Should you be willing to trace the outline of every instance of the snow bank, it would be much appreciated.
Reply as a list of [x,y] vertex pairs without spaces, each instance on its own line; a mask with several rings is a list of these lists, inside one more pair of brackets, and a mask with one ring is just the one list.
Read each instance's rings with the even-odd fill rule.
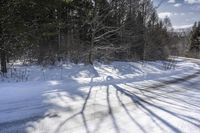
[[136,76],[145,76],[150,75],[154,77],[164,76],[162,75],[169,76],[175,74],[181,73],[181,71],[187,72],[188,71],[198,69],[198,65],[194,63],[192,63],[188,61],[183,61],[183,59],[177,59],[177,60],[176,64],[174,68],[170,70],[165,70],[165,66],[167,63],[163,61],[149,62],[141,63],[143,62],[114,62],[110,64],[102,64],[97,62],[92,66],[93,65],[75,64],[65,64],[58,66],[53,66],[43,67],[34,65],[30,66],[25,66],[21,64],[23,63],[18,62],[17,61],[9,71],[7,75],[7,78],[0,77],[0,83],[7,82],[15,82],[40,81],[59,80],[63,80],[74,79],[79,78],[87,80],[90,80],[90,78],[105,79],[107,76],[111,76],[113,78],[128,78],[126,77],[132,78]]
[[[39,66],[24,66],[19,63],[15,65],[16,72],[27,70],[28,74],[28,81],[22,81],[18,80],[13,76],[12,78],[2,79],[0,83],[0,133],[15,132],[47,132],[51,133],[60,132],[85,132],[86,130],[102,132],[115,132],[119,131],[131,133],[132,131],[139,132],[147,131],[158,132],[173,132],[172,130],[189,132],[192,128],[195,133],[199,131],[196,126],[200,120],[198,102],[199,104],[199,78],[191,80],[183,84],[166,86],[164,85],[159,89],[148,88],[162,80],[166,80],[183,77],[194,74],[200,70],[198,65],[184,59],[178,59],[175,69],[167,70],[164,69],[163,62],[159,61],[155,62],[147,62],[143,64],[140,62],[114,62],[110,64],[103,64],[97,63],[93,66],[90,65],[86,66],[81,64],[77,65],[73,64],[68,64],[61,67],[51,67],[43,68]],[[156,124],[159,124],[163,129],[162,131]],[[193,113],[186,111],[187,107]],[[135,121],[135,125],[130,122]],[[137,89],[139,85],[141,90]],[[189,100],[185,102],[188,98]]]

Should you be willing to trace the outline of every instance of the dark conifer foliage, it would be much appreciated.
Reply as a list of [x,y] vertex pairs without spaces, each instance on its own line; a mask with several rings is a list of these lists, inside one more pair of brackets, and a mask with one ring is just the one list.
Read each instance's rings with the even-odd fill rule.
[[191,38],[191,50],[195,50],[196,52],[200,52],[200,22],[195,22],[195,23],[193,27]]
[[146,60],[165,59],[167,56],[168,40],[170,40],[170,33],[168,32],[169,20],[164,21],[159,20],[155,9],[152,4],[151,0],[16,0],[1,0],[0,19],[0,43],[1,71],[6,74],[6,61],[8,60],[23,59],[27,61],[36,61],[41,64],[44,63],[53,64],[57,61],[66,60],[76,63],[82,62],[92,64],[94,60],[102,61],[123,60]]

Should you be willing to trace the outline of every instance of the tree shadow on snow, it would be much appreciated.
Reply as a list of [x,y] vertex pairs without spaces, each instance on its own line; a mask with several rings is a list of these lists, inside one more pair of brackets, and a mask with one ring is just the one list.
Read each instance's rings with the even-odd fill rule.
[[[80,110],[80,111],[69,117],[59,124],[59,125],[54,132],[55,133],[56,133],[60,132],[61,128],[71,120],[80,115],[82,119],[85,129],[86,132],[89,133],[90,133],[90,132],[87,122],[85,114],[85,110],[89,99],[90,97],[93,86],[92,85],[89,89],[89,90],[82,106]],[[93,78],[91,78],[91,82],[90,83],[94,82],[93,81]]]
[[[71,83],[76,84],[71,88],[70,84],[68,87],[69,89],[64,88],[67,86],[60,86],[56,84],[55,87],[52,83],[51,87],[54,89],[45,92],[46,95],[44,95],[39,103],[43,103],[44,98],[45,99],[49,100],[55,97],[66,104],[67,106],[66,108],[60,107],[56,103],[48,104],[48,108],[44,109],[42,113],[38,116],[34,116],[26,119],[9,123],[0,124],[0,131],[9,131],[5,129],[9,127],[12,132],[12,126],[16,126],[23,125],[17,131],[22,133],[27,132],[26,128],[30,127],[34,129],[35,127],[31,124],[26,125],[26,123],[31,122],[37,122],[45,118],[54,118],[61,117],[57,114],[46,114],[50,108],[64,108],[62,110],[73,114],[73,110],[68,103],[65,98],[69,98],[75,101],[77,96],[84,100],[80,107],[80,109],[72,115],[68,117],[60,123],[55,129],[54,133],[58,133],[61,132],[63,127],[68,124],[76,118],[80,118],[83,127],[86,133],[92,133],[98,131],[101,125],[105,119],[109,117],[112,123],[115,132],[118,133],[122,132],[120,126],[125,123],[119,122],[116,116],[118,115],[117,112],[112,104],[114,96],[119,104],[118,108],[122,109],[128,117],[132,123],[139,128],[141,132],[146,133],[149,131],[142,124],[135,118],[138,117],[133,115],[133,111],[129,110],[127,103],[122,99],[121,95],[129,99],[133,105],[143,112],[146,116],[151,119],[154,124],[162,130],[164,130],[162,125],[166,126],[169,129],[174,132],[179,133],[183,132],[181,128],[173,125],[171,121],[165,117],[158,114],[155,110],[165,113],[175,118],[190,124],[196,127],[200,127],[200,120],[191,116],[175,112],[169,109],[164,106],[164,107],[156,103],[158,102],[165,103],[163,104],[173,105],[172,109],[184,109],[188,111],[190,110],[189,106],[199,109],[200,107],[199,105],[193,104],[187,101],[187,99],[183,100],[177,96],[181,96],[190,97],[190,95],[186,95],[183,93],[178,93],[175,95],[169,95],[177,92],[172,90],[162,89],[167,85],[181,83],[189,80],[198,76],[199,76],[200,72],[198,72],[191,76],[187,76],[183,78],[179,78],[169,81],[164,81],[154,85],[150,86],[145,86],[135,87],[132,80],[124,80],[118,83],[114,81],[113,77],[109,76],[106,79],[106,81],[98,84],[94,83],[93,78],[91,78],[90,84],[84,85],[89,87],[87,92],[77,89],[84,86],[71,78]],[[86,114],[86,110],[89,105],[89,100],[94,100],[89,98],[91,98],[93,87],[98,85],[105,86],[105,98],[107,105],[106,109],[107,113],[103,114],[100,118],[94,118],[98,120],[93,131],[90,127],[88,115]],[[194,95],[191,100],[199,100]],[[180,105],[179,102],[185,103]],[[53,96],[49,96],[52,92]],[[111,93],[115,91],[114,95]],[[57,89],[58,86],[61,89]]]
[[[192,125],[196,127],[200,127],[200,120],[196,118],[172,111],[171,110],[161,106],[154,103],[155,100],[160,101],[163,103],[169,104],[173,104],[173,108],[176,109],[187,109],[189,112],[189,108],[185,105],[183,105],[172,102],[177,100],[182,100],[172,96],[165,96],[166,93],[173,93],[173,91],[168,92],[158,88],[164,88],[167,85],[184,82],[185,81],[197,77],[195,76],[190,76],[183,78],[187,80],[179,79],[175,79],[171,81],[167,81],[162,83],[156,84],[147,88],[141,87],[136,87],[128,85],[125,81],[122,85],[128,86],[132,88],[132,90],[138,90],[142,93],[135,92],[124,88],[117,84],[113,84],[109,81],[114,79],[110,76],[108,76],[106,80],[108,81],[108,84],[105,84],[106,88],[106,97],[108,112],[109,116],[105,115],[104,117],[95,119],[99,119],[99,123],[96,126],[95,130],[93,131],[92,132],[88,125],[88,121],[85,114],[85,110],[89,99],[90,97],[93,86],[91,86],[80,111],[69,117],[59,125],[55,131],[55,133],[59,132],[62,127],[72,119],[80,115],[86,132],[89,133],[97,131],[100,125],[106,117],[110,117],[112,121],[113,127],[116,133],[120,133],[121,131],[120,125],[123,124],[119,121],[117,121],[116,115],[117,115],[112,106],[110,91],[110,87],[113,86],[115,90],[115,95],[122,108],[127,115],[133,123],[135,125],[139,128],[141,132],[146,133],[148,132],[148,129],[147,129],[141,125],[133,115],[126,104],[124,103],[119,94],[119,93],[124,96],[125,96],[131,100],[135,106],[139,109],[151,119],[154,124],[162,130],[164,130],[162,125],[163,125],[168,128],[172,131],[177,133],[181,133],[183,132],[181,128],[175,126],[177,125],[173,125],[171,121],[165,117],[160,115],[156,112],[155,113],[155,109],[159,111],[163,112],[167,114]],[[148,95],[145,94],[147,93],[151,93],[156,95],[152,97]],[[170,99],[173,101],[171,102],[163,100],[164,99]],[[155,90],[159,90],[159,93],[155,92]],[[187,101],[181,101],[187,103],[188,105]],[[195,107],[199,108],[199,105]],[[179,94],[177,95],[181,95],[183,94]],[[192,106],[195,106],[193,105],[189,104]],[[199,71],[198,73],[195,74],[199,74]],[[93,82],[92,80],[91,83]]]

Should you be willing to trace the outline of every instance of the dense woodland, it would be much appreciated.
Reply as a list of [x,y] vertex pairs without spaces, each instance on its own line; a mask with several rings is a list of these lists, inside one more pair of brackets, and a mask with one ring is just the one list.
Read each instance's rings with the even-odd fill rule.
[[188,54],[190,57],[200,58],[200,22],[195,22],[192,28],[192,30],[190,34],[190,48]]
[[1,72],[5,73],[7,72],[6,63],[18,59],[23,60],[26,62],[36,62],[40,64],[49,64],[53,65],[57,61],[63,61],[63,60],[75,63],[80,63],[93,64],[94,60],[99,61],[103,61],[121,60],[125,61],[166,59],[171,52],[174,51],[174,44],[177,43],[177,37],[173,33],[170,21],[167,17],[163,20],[159,20],[156,10],[159,6],[155,7],[151,0],[1,0],[0,17],[0,46]]

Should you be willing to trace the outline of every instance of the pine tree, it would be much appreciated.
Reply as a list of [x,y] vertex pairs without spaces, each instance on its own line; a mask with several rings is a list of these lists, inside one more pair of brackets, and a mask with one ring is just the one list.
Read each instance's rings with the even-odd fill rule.
[[196,21],[192,29],[191,42],[191,46],[190,50],[195,52],[198,53],[200,52],[200,22],[197,23]]

